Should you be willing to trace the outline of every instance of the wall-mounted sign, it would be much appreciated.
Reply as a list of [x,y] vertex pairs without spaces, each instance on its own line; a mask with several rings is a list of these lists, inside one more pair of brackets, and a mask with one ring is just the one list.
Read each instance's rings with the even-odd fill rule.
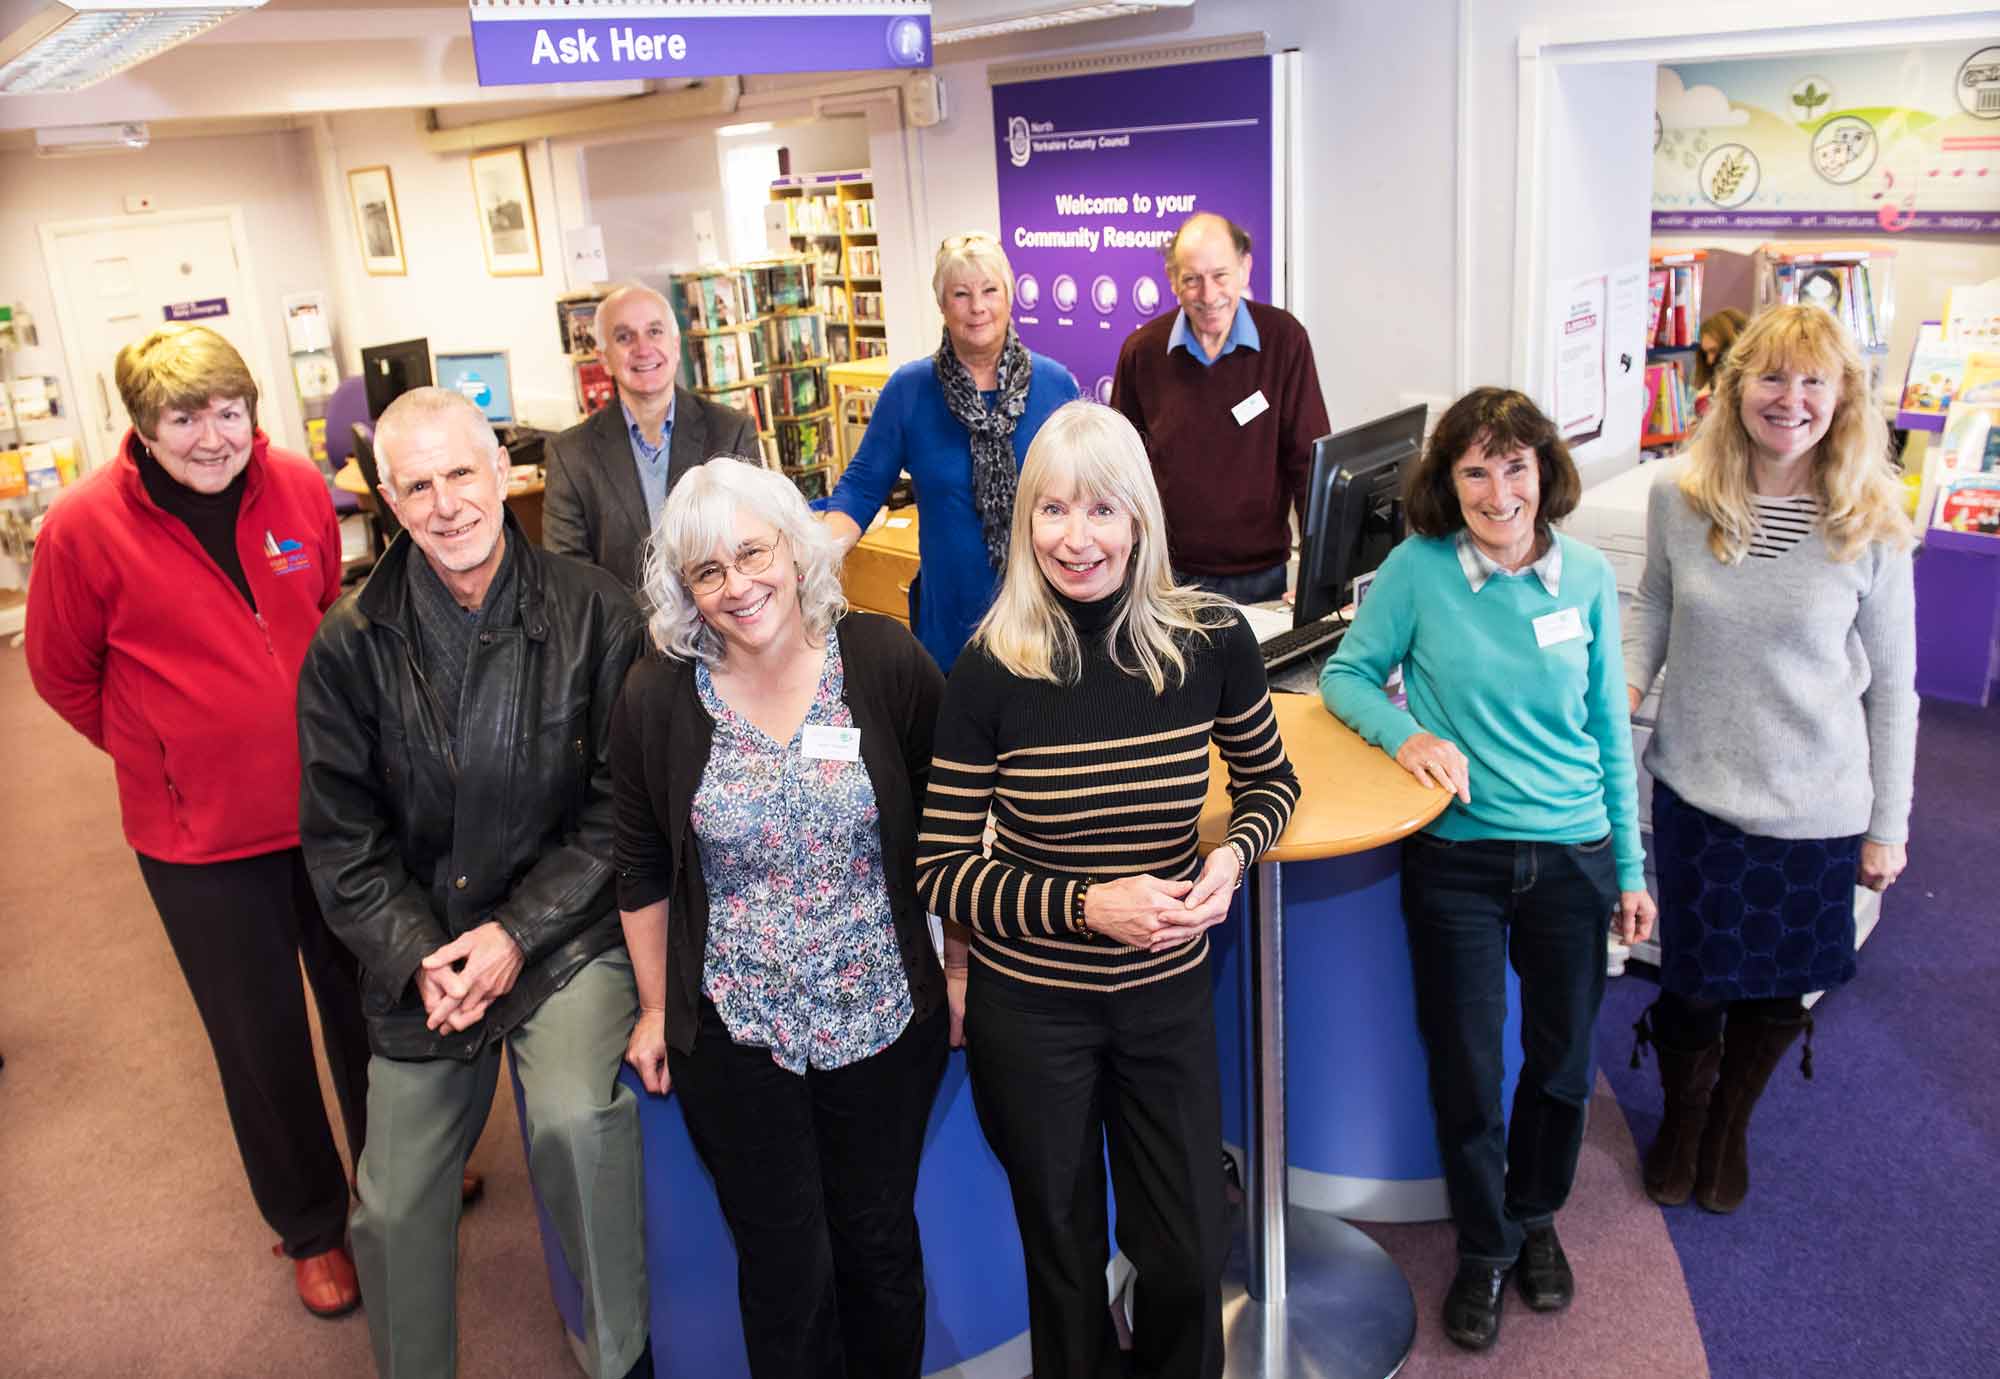
[[2000,233],[2000,46],[1966,43],[1764,60],[1726,61],[1659,68],[1655,132],[1653,230],[1658,231]]
[[226,298],[215,298],[167,304],[163,307],[164,319],[169,322],[182,322],[229,315],[229,310]]
[[1180,309],[1163,260],[1163,248],[1187,216],[1207,210],[1224,215],[1247,231],[1252,241],[1250,296],[1269,302],[1275,255],[1271,252],[1273,139],[1272,58],[1253,57],[1002,84],[992,90],[1002,244],[1016,277],[1013,322],[1026,345],[1067,365],[1087,396],[1108,403],[1120,348],[1128,335],[1158,315]]
[[705,0],[468,0],[478,80],[482,86],[796,72],[929,67],[931,63],[931,0],[743,0],[722,7]]

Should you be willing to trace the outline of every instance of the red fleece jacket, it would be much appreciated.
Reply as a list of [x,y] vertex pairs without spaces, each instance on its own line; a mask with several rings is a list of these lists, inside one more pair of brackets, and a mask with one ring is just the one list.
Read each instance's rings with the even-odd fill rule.
[[237,551],[255,601],[255,612],[183,522],[160,509],[145,492],[128,433],[117,460],[90,475],[51,508],[37,542],[30,583],[26,626],[28,665],[37,691],[59,714],[114,760],[126,838],[137,852],[171,863],[206,863],[256,855],[298,845],[299,781],[295,699],[298,670],[322,614],[340,594],[340,534],[323,476],[307,459],[272,448],[261,429],[255,437],[237,524]]

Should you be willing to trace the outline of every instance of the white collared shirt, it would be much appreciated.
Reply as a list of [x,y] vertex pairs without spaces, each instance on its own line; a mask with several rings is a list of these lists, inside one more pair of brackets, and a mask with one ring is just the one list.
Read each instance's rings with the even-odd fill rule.
[[1460,566],[1473,592],[1478,593],[1489,579],[1496,574],[1524,573],[1531,572],[1537,577],[1551,598],[1558,597],[1562,563],[1560,542],[1551,531],[1547,551],[1522,571],[1510,572],[1488,556],[1471,537],[1469,530],[1461,528],[1457,534],[1455,544]]

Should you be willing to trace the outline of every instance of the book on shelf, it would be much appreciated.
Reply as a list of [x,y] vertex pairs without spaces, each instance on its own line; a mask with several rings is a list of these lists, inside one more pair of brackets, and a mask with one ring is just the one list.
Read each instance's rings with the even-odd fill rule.
[[854,290],[850,294],[850,299],[853,319],[858,322],[880,322],[883,318],[884,293],[877,291]]
[[826,336],[824,320],[817,310],[764,317],[761,323],[762,342],[768,366],[774,368],[820,360],[826,358]]
[[819,240],[806,251],[813,255],[816,272],[821,279],[842,277],[841,257],[842,253],[840,240]]
[[889,354],[887,339],[857,335],[854,339],[854,358],[859,359],[885,357]]
[[707,394],[708,400],[748,415],[759,432],[768,431],[770,410],[762,387],[752,384],[746,384],[739,387],[714,390]]
[[1677,439],[1690,428],[1694,413],[1689,376],[1679,359],[1669,358],[1648,363],[1644,374],[1647,402],[1643,430],[1645,439],[1656,443]]
[[754,346],[755,333],[730,333],[706,336],[694,341],[697,386],[709,389],[719,389],[741,384],[757,376],[761,370]]
[[879,246],[861,245],[848,245],[846,275],[879,279],[881,272],[881,250]]
[[827,192],[782,197],[786,210],[788,231],[795,236],[837,234],[840,226],[837,193]]
[[819,367],[783,369],[770,375],[769,384],[774,415],[782,419],[798,418],[817,411],[826,403],[827,391],[824,369]]
[[853,357],[851,338],[846,331],[835,331],[828,336],[829,358],[833,363],[846,363]]
[[791,419],[780,417],[773,423],[781,464],[787,471],[829,464],[833,459],[833,438],[831,421],[829,417]]
[[809,502],[830,496],[834,486],[833,467],[829,464],[802,467],[786,467],[781,470],[794,484]]
[[1942,430],[1945,417],[1962,384],[1968,356],[1966,351],[1946,341],[1941,322],[1925,322],[1920,328],[1911,356],[1898,406],[1897,424],[1906,429]]
[[743,266],[741,272],[748,288],[747,304],[751,309],[751,314],[761,316],[776,312],[812,306],[815,281],[813,262],[803,257]]
[[844,227],[849,233],[873,233],[875,229],[875,204],[872,198],[849,200],[841,206],[845,216]]
[[1887,276],[1893,264],[1888,257],[1866,250],[1817,250],[1789,254],[1769,248],[1759,253],[1769,260],[1768,276],[1760,296],[1760,306],[1773,303],[1818,305],[1842,323],[1863,353],[1882,354],[1888,349],[1889,319],[1892,309]]
[[684,276],[678,279],[684,308],[690,329],[703,331],[725,329],[742,323],[751,317],[743,279],[735,273],[714,273]]
[[844,325],[848,317],[848,288],[840,283],[823,283],[816,289],[816,305],[830,324]]
[[1693,347],[1698,339],[1701,320],[1704,267],[1703,255],[1698,252],[1667,253],[1655,252],[1649,274],[1648,293],[1651,326],[1647,346],[1657,349]]
[[593,414],[617,398],[615,382],[602,362],[595,359],[575,360],[574,368],[579,409],[587,416]]
[[557,321],[563,353],[574,359],[594,358],[600,351],[595,335],[596,312],[602,296],[592,295],[587,297],[568,297],[556,300]]

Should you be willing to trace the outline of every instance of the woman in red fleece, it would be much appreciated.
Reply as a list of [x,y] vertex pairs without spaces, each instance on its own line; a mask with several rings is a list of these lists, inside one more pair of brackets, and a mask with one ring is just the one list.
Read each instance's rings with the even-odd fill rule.
[[349,1190],[318,1085],[299,972],[302,957],[317,1000],[330,1068],[354,1156],[363,1145],[368,1051],[353,958],[322,921],[299,851],[295,682],[320,615],[340,593],[340,535],[322,475],[304,458],[273,449],[256,423],[257,387],[239,353],[212,329],[170,325],[124,348],[117,359],[116,380],[133,425],[113,462],[90,475],[50,511],[37,545],[29,596],[26,649],[36,690],[61,716],[113,758],[124,826],[213,1047],[231,1121],[256,1204],[292,1259],[301,1302],[317,1316],[337,1316],[359,1305],[358,1286],[344,1242]]

